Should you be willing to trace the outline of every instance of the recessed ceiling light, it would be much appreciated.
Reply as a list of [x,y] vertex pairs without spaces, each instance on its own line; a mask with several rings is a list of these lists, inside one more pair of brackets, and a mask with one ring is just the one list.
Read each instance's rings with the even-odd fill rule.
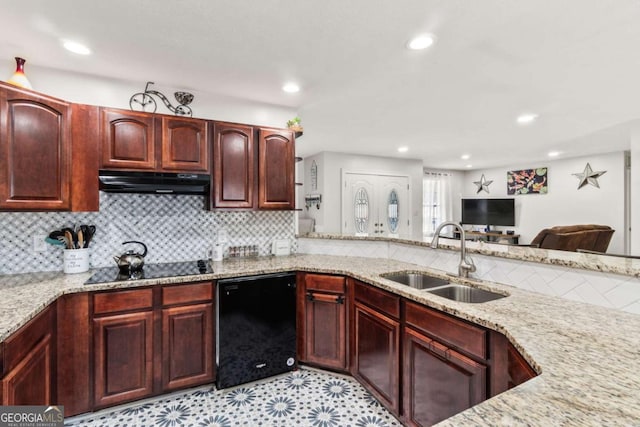
[[402,146],[397,149],[398,152],[403,153],[408,151],[410,149],[406,146]]
[[556,157],[560,155],[562,153],[558,151],[550,151],[548,154],[549,157]]
[[413,50],[422,50],[427,48],[434,44],[435,40],[434,36],[430,34],[421,34],[411,39],[406,45],[408,49]]
[[461,157],[461,159],[466,160],[470,158],[471,156],[468,154],[463,154]]
[[291,82],[287,83],[282,87],[282,90],[288,93],[296,93],[300,91],[300,88],[298,84]]
[[63,47],[69,51],[80,55],[87,55],[91,54],[91,50],[86,46],[80,43],[74,41],[68,40],[63,40]]
[[538,115],[537,114],[533,114],[527,113],[528,114],[523,114],[517,117],[517,123],[520,124],[528,124],[533,122],[537,119]]
[[468,168],[472,168],[472,165],[470,164],[468,164],[464,167]]

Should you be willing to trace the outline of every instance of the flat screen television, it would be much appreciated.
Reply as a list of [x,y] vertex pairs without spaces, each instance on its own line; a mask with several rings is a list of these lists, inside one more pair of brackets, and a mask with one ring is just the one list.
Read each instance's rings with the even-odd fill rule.
[[476,199],[462,199],[462,224],[496,226],[515,226],[515,211],[513,198],[505,199]]

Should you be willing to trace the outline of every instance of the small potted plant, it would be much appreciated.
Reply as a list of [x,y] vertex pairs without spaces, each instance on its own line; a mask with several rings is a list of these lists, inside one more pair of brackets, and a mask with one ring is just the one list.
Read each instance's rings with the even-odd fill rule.
[[300,123],[301,121],[300,117],[296,116],[296,117],[292,119],[287,121],[287,127],[292,130],[296,132],[300,132],[304,131]]

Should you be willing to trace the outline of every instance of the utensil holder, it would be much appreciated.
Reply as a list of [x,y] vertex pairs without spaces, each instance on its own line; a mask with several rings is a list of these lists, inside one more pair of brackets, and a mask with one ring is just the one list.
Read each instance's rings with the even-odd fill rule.
[[88,272],[89,268],[89,248],[84,248],[82,249],[65,249],[63,255],[63,271],[68,274]]

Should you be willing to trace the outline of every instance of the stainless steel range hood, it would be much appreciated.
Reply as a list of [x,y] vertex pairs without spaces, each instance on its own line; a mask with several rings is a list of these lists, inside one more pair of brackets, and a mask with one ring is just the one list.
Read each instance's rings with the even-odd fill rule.
[[129,193],[175,194],[200,195],[209,195],[211,176],[206,174],[143,172],[100,170],[99,175],[100,184],[99,189],[106,192]]

